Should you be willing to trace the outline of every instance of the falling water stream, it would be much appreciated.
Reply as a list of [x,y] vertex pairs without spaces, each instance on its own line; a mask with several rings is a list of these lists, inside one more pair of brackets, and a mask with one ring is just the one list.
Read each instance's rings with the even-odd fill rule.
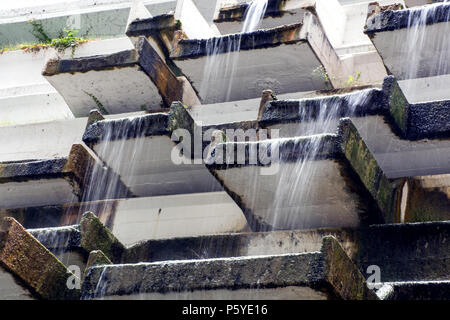
[[101,141],[97,142],[94,148],[97,156],[103,162],[93,167],[91,172],[86,172],[85,177],[87,187],[83,191],[81,199],[81,205],[78,211],[78,221],[80,221],[82,214],[87,211],[91,211],[98,215],[101,220],[109,227],[111,227],[114,211],[114,200],[133,196],[128,187],[135,184],[137,177],[137,168],[136,164],[142,155],[145,138],[144,136],[145,130],[144,117],[128,117],[130,118],[106,120],[102,120],[102,137]]
[[[371,90],[367,89],[343,96],[337,96],[336,99],[316,98],[319,107],[317,116],[313,120],[305,105],[303,100],[299,100],[299,112],[300,116],[299,120],[296,144],[300,143],[302,139],[308,138],[307,143],[300,148],[295,148],[295,150],[302,154],[302,160],[297,161],[293,167],[281,165],[278,173],[278,185],[274,196],[274,200],[269,209],[273,214],[272,221],[267,222],[276,229],[300,229],[312,227],[311,223],[315,220],[314,213],[314,208],[310,208],[304,212],[299,211],[299,207],[290,205],[294,203],[305,203],[320,192],[319,183],[314,177],[322,170],[319,161],[314,161],[320,149],[325,134],[332,134],[336,132],[338,122],[340,117],[349,117],[354,115],[357,106],[363,106],[367,103]],[[280,139],[280,144],[286,143],[286,139]],[[344,103],[347,107],[343,111]]]
[[203,101],[229,101],[238,62],[242,34],[256,31],[265,14],[268,0],[255,0],[250,3],[245,12],[243,26],[240,33],[206,39],[206,50],[207,56],[200,88],[200,96]]
[[[443,1],[449,4],[437,3],[409,9],[408,24],[406,33],[399,33],[395,40],[395,44],[392,47],[393,55],[397,55],[403,51],[406,44],[406,52],[400,54],[402,61],[408,61],[408,63],[404,64],[398,76],[402,79],[415,79],[433,76],[434,77],[450,73],[450,24],[440,24],[439,33],[435,30],[432,34],[428,30],[433,27],[428,24],[437,18],[439,8],[450,5],[449,1]],[[408,97],[414,97],[421,90],[419,81],[406,81],[402,87]],[[437,90],[447,91],[447,85],[445,80],[441,82],[443,88],[433,88]],[[447,11],[446,17],[440,17],[446,22],[450,21],[450,11]],[[429,58],[431,52],[433,57]],[[436,81],[433,85],[436,86]]]

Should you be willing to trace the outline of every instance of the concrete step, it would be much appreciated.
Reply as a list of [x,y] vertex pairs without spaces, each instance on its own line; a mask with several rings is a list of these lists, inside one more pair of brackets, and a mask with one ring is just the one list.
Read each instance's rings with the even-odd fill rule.
[[[340,124],[339,132],[342,142],[341,147],[343,153],[367,189],[376,201],[383,214],[385,222],[392,222],[448,220],[450,216],[450,207],[448,190],[449,178],[448,166],[444,161],[439,174],[432,174],[416,176],[408,175],[395,178],[389,178],[380,166],[378,161],[361,136],[353,121],[349,119],[343,119]],[[427,171],[425,160],[419,158],[413,165],[418,172],[422,171],[429,172],[434,170]],[[401,160],[394,153],[389,154],[391,162],[396,162],[400,169]],[[420,155],[426,154],[427,146],[419,147],[413,151]],[[411,153],[405,152],[404,157],[410,157]],[[445,142],[440,146],[446,149]],[[370,137],[368,141],[373,141]]]
[[1,209],[8,209],[60,204],[77,202],[83,189],[86,185],[85,176],[86,168],[95,165],[89,154],[83,146],[74,144],[68,157],[45,160],[41,160],[18,162],[1,163],[1,169],[0,185],[2,190],[1,195]]
[[[214,146],[207,162],[208,168],[243,210],[253,230],[282,229],[303,229],[323,227],[356,227],[378,219],[378,213],[365,189],[341,155],[338,145],[338,136],[329,134],[305,137],[269,140],[254,142],[228,142]],[[234,150],[233,154],[225,150]]]
[[[201,101],[205,104],[254,98],[259,96],[261,91],[269,87],[279,93],[305,91],[319,89],[323,89],[327,86],[322,79],[313,76],[313,69],[323,66],[309,45],[306,36],[306,28],[301,24],[292,24],[286,26],[240,35],[230,35],[208,40],[202,39],[181,39],[171,53],[171,58],[184,75],[189,78],[192,84],[199,94]],[[227,97],[228,84],[230,79],[230,71],[234,75],[229,97]],[[224,69],[226,60],[234,61],[233,70]],[[214,94],[204,95],[202,88],[206,83]],[[218,75],[217,79],[207,78],[209,71]],[[204,70],[204,65],[209,65],[212,70]],[[218,54],[212,57],[207,56],[213,51]],[[240,51],[235,51],[239,45]],[[295,57],[302,57],[301,61]],[[270,79],[267,78],[270,73]]]
[[101,220],[123,244],[128,246],[143,240],[193,236],[240,232],[249,230],[248,224],[241,210],[227,194],[223,192],[196,193],[173,195],[84,202],[78,202],[59,205],[10,209],[0,211],[0,217],[10,216],[14,218],[27,228],[40,228],[65,226],[79,223],[82,214],[87,211],[95,212]]
[[[46,248],[28,232],[14,219],[8,217],[2,219],[0,223],[0,261],[2,266],[0,270],[2,288],[0,291],[4,298],[12,298],[20,296],[20,298],[35,298],[59,300],[62,299],[79,299],[79,290],[75,288],[70,288],[67,284],[74,280],[74,283],[81,280],[74,274]],[[28,289],[23,289],[18,286],[12,280],[11,275],[19,279],[21,284]],[[3,287],[6,284],[12,285],[9,287]]]
[[46,78],[58,91],[64,98],[76,117],[87,116],[94,103],[98,109],[107,114],[122,113],[146,110],[159,110],[164,108],[174,101],[184,101],[186,86],[185,82],[175,76],[145,38],[141,38],[136,44],[136,49],[76,59],[52,59],[47,61],[43,74]]
[[[259,29],[268,29],[278,27],[284,25],[296,23],[301,23],[303,20],[303,16],[308,7],[312,8],[315,4],[315,0],[289,0],[282,3],[276,1],[270,0],[267,5],[266,11],[264,17],[259,26]],[[249,2],[242,2],[237,4],[221,7],[217,16],[214,20],[214,22],[222,35],[241,32],[246,11],[249,6]]]
[[[435,298],[446,296],[440,291],[434,289],[434,285],[421,294],[408,286],[418,283],[437,283],[439,289],[442,283],[448,281],[449,260],[447,239],[450,230],[448,221],[438,222],[372,225],[366,228],[324,228],[320,229],[208,235],[149,240],[140,242],[126,248],[122,245],[120,251],[111,251],[119,240],[112,235],[109,241],[101,241],[103,232],[111,233],[97,222],[97,218],[91,214],[85,214],[81,222],[81,230],[79,225],[56,228],[32,229],[28,231],[61,260],[85,270],[87,254],[93,250],[103,250],[111,260],[123,265],[113,265],[107,268],[126,268],[132,270],[139,265],[155,266],[151,270],[172,264],[193,264],[197,265],[208,264],[212,261],[239,261],[286,256],[306,255],[321,251],[323,238],[332,236],[339,245],[341,252],[351,259],[364,278],[378,289],[382,286],[408,285],[407,291],[400,288],[403,296],[412,299],[421,299],[433,293]],[[177,297],[192,298],[201,298],[203,293],[196,292],[193,296],[178,292]],[[377,293],[382,300],[388,298],[384,289]],[[377,279],[370,279],[375,266],[379,273]],[[108,281],[102,285],[106,287],[115,285]],[[252,290],[252,295],[265,293]],[[126,294],[139,294],[134,291]],[[137,298],[133,295],[126,298]],[[88,265],[87,270],[92,266]]]
[[134,299],[138,298],[179,299],[239,299],[260,298],[271,299],[275,297],[289,299],[328,299],[337,297],[343,299],[377,299],[374,293],[366,287],[364,278],[356,268],[335,239],[331,237],[325,237],[321,251],[298,254],[209,259],[194,261],[167,261],[151,263],[94,266],[88,269],[82,288],[84,299]]
[[[450,100],[448,93],[438,88],[444,87],[450,71],[450,63],[449,32],[450,28],[449,17],[450,4],[442,3],[403,10],[387,10],[371,16],[367,20],[365,32],[371,39],[381,56],[387,70],[398,78],[401,85],[405,90],[406,96],[409,101],[414,103],[431,101],[428,99],[440,98],[440,100]],[[441,92],[436,93],[436,89]],[[423,92],[419,89],[426,90]]]
[[209,173],[203,163],[194,163],[185,155],[180,156],[174,153],[177,142],[173,139],[168,115],[163,113],[155,113],[129,118],[98,121],[87,127],[82,139],[107,166],[117,173],[130,191],[136,196],[156,196],[176,194],[222,191],[221,187]]

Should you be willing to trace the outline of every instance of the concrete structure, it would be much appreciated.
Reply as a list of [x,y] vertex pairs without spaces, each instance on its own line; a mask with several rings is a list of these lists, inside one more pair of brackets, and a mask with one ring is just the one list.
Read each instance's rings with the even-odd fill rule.
[[[240,206],[246,215],[253,230],[276,229],[299,229],[325,227],[355,227],[361,224],[364,216],[376,216],[377,212],[371,208],[364,192],[359,192],[358,181],[351,178],[351,171],[345,171],[346,163],[340,161],[337,148],[337,137],[333,135],[322,135],[270,142],[265,141],[244,143],[236,143],[231,142],[215,146],[211,154],[209,169]],[[235,148],[234,157],[238,154],[239,144],[245,148],[245,158],[238,160],[229,157],[230,153],[224,151],[229,148]],[[310,179],[306,186],[300,177],[291,175],[291,172],[299,171],[303,169]],[[313,153],[314,148],[319,150]]]
[[[423,1],[381,1],[378,6],[367,0],[268,0],[268,8],[258,30],[240,35],[248,0],[234,0],[78,1],[43,0],[31,8],[20,8],[19,2],[4,5],[0,17],[0,157],[0,298],[13,299],[298,299],[421,299],[448,299],[450,260],[449,254],[450,186],[450,107],[447,84],[447,42],[448,7],[445,3],[405,10],[403,6],[421,5]],[[63,26],[80,30],[77,35],[90,38],[58,52],[47,40],[59,37]],[[400,61],[387,48],[397,45],[409,56]],[[25,39],[47,43],[13,51]],[[81,291],[72,286],[80,280]]]
[[92,103],[104,113],[123,113],[143,110],[153,111],[163,109],[173,101],[183,101],[185,87],[182,80],[177,79],[145,38],[141,38],[136,44],[136,49],[117,52],[107,55],[92,56],[79,59],[63,59],[49,60],[46,64],[43,74],[51,84],[59,90],[60,94],[64,97],[75,116],[86,116],[92,108]]
[[6,163],[1,165],[1,187],[2,191],[1,208],[5,209],[51,205],[76,202],[86,184],[85,175],[86,168],[95,165],[86,151],[81,145],[74,145],[68,158],[58,158],[46,160],[38,160],[26,162]]
[[[108,298],[118,299],[149,298],[168,299],[172,298],[185,299],[199,298],[220,299],[233,297],[239,299],[251,297],[266,298],[273,298],[275,293],[287,299],[326,299],[336,296],[346,299],[377,299],[373,292],[368,290],[362,276],[334,238],[328,237],[324,239],[321,252],[274,256],[264,256],[248,258],[222,259],[205,259],[198,262],[191,262],[187,261],[178,263],[169,262],[103,266],[94,267],[89,270],[83,283],[83,299]],[[340,272],[348,272],[352,277],[338,280]],[[235,278],[238,273],[240,276],[240,281],[230,280]],[[260,279],[255,286],[256,279]],[[147,277],[141,277],[145,273]]]
[[[420,8],[414,8],[406,10],[388,10],[369,17],[366,24],[365,32],[371,39],[381,56],[387,70],[398,78],[409,102],[414,103],[426,102],[438,100],[449,100],[448,92],[443,89],[450,73],[450,51],[448,47],[449,39],[449,16],[450,4],[442,3]],[[408,45],[400,45],[399,39],[406,39]]]
[[[32,31],[32,26],[28,21],[32,19],[39,21],[43,28],[50,38],[56,38],[64,28],[80,30],[80,35],[84,37],[103,38],[123,36],[126,28],[128,19],[133,2],[129,0],[105,0],[95,1],[91,0],[75,1],[68,0],[57,3],[36,3],[34,6],[26,8],[16,7],[12,4],[8,7],[0,12],[0,46],[4,46],[28,43],[36,43],[38,42]],[[142,1],[146,9],[154,15],[165,13],[171,10],[175,10],[176,1],[172,0],[159,0],[155,1],[148,0]]]

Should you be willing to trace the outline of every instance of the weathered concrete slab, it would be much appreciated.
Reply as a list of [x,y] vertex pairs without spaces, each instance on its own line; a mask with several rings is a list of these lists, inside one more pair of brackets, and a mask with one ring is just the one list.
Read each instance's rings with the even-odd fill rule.
[[[302,22],[304,14],[309,6],[311,10],[316,2],[313,0],[289,0],[285,1],[269,0],[267,4],[265,15],[260,24],[259,29],[267,29],[289,24]],[[223,7],[219,10],[218,15],[214,22],[222,34],[228,34],[241,32],[245,15],[245,13],[249,6],[249,2],[245,2]]]
[[380,282],[397,281],[448,280],[449,268],[449,245],[447,240],[450,232],[450,225],[448,221],[434,222],[372,225],[367,228],[324,228],[318,229],[228,234],[144,241],[128,248],[126,255],[123,259],[122,263],[131,263],[176,260],[208,259],[212,258],[283,254],[319,251],[323,236],[330,235],[334,236],[352,259],[366,278],[373,273],[367,271],[369,266],[376,265],[381,269]]
[[46,65],[43,74],[65,99],[75,116],[87,116],[89,111],[95,107],[106,113],[121,113],[145,110],[160,110],[173,101],[183,100],[183,81],[178,80],[146,39],[142,38],[137,43],[135,49],[118,52],[111,54],[72,59],[49,60]]
[[[207,161],[209,169],[243,210],[253,230],[276,229],[303,229],[323,227],[355,227],[365,223],[366,219],[377,219],[376,209],[371,204],[370,196],[353,176],[353,170],[341,159],[337,135],[317,135],[315,136],[253,142],[230,142],[216,145]],[[229,148],[235,152],[226,152]]]
[[81,246],[81,234],[79,225],[72,225],[70,226],[43,228],[28,229],[26,230],[32,235],[53,254],[66,266],[78,266],[83,271],[86,265],[87,253]]
[[352,257],[363,274],[370,276],[366,271],[369,266],[375,265],[380,267],[381,282],[402,281],[416,281],[449,280],[450,258],[448,239],[450,231],[450,225],[448,221],[438,221],[434,222],[407,223],[370,226],[367,230],[360,230],[358,237],[358,253]]
[[176,296],[190,299],[205,296],[205,290],[209,293],[209,297],[220,298],[230,290],[238,290],[238,297],[250,297],[255,289],[258,294],[267,288],[298,287],[289,298],[300,299],[312,299],[338,297],[342,299],[377,299],[374,293],[367,289],[364,278],[354,266],[337,241],[333,237],[328,237],[324,239],[321,252],[315,252],[299,254],[220,259],[210,259],[195,261],[188,261],[149,263],[95,267],[88,270],[82,289],[84,299],[119,298],[133,299],[140,298],[167,298]]
[[[320,79],[314,77],[313,70],[322,65],[300,32],[302,24],[292,24],[287,26],[240,35],[231,35],[207,40],[203,39],[184,39],[180,40],[171,55],[175,63],[191,82],[194,88],[199,92],[203,104],[227,101],[240,100],[258,97],[264,89],[271,88],[278,93],[305,91],[325,88],[325,83]],[[208,50],[218,53],[216,59],[229,59],[229,61],[235,61],[233,82],[230,90],[231,94],[227,97],[228,85],[222,86],[230,80],[230,70],[219,70],[217,79],[204,79],[204,67],[208,59]],[[202,93],[201,87],[207,85],[202,81],[208,81],[208,95]],[[240,52],[235,52],[238,43],[240,43]]]
[[[37,232],[43,232],[42,241],[52,252],[56,252],[69,241],[64,235],[65,228],[56,228],[60,226],[66,226],[80,223],[81,214],[88,210],[98,212],[98,217],[124,245],[128,246],[144,240],[183,237],[240,232],[249,230],[245,217],[240,209],[228,195],[222,191],[150,197],[146,197],[76,203],[66,205],[37,207],[24,209],[2,210],[0,216],[12,216],[29,228],[46,228],[37,230]],[[67,249],[72,251],[78,249],[76,240],[72,247],[70,245]],[[71,239],[77,239],[77,231]],[[57,227],[53,230],[47,227]],[[56,242],[51,244],[54,237]],[[89,250],[95,250],[100,248],[92,248]]]
[[390,179],[383,171],[374,155],[369,148],[350,119],[341,120],[340,127],[340,135],[342,139],[342,150],[368,191],[372,194],[383,214],[386,222],[392,222],[446,220],[450,217],[450,198],[448,193],[449,179],[449,174],[445,174],[414,176],[409,175],[394,179]]
[[68,156],[71,148],[73,144],[78,144],[82,142],[82,137],[86,124],[86,118],[79,118],[77,119],[63,120],[34,124],[11,125],[0,128],[0,144],[2,147],[0,150],[0,162],[5,162],[20,161],[36,159],[46,159],[64,157]]
[[46,299],[77,299],[79,296],[79,290],[75,289],[69,289],[67,283],[69,277],[75,277],[62,263],[30,234],[16,221],[11,218],[5,218],[1,220],[0,233],[0,259],[2,264],[18,277],[40,297]]
[[0,187],[3,191],[1,193],[1,207],[2,209],[50,205],[77,202],[85,185],[85,172],[94,164],[87,150],[82,145],[73,145],[69,156],[65,158],[58,158],[46,160],[39,160],[24,162],[1,163]]
[[321,228],[319,229],[240,233],[190,237],[181,237],[170,239],[160,239],[143,241],[128,247],[126,254],[123,258],[122,263],[128,263],[151,262],[173,260],[188,260],[207,259],[229,257],[274,255],[285,254],[302,253],[320,251],[323,236],[333,235],[339,242],[349,256],[353,258],[357,251],[357,233],[355,229],[347,228]]
[[134,48],[130,40],[126,37],[89,41],[79,45],[72,50],[68,49],[63,52],[58,52],[54,47],[39,48],[10,51],[3,52],[0,56],[0,67],[4,76],[0,79],[0,110],[1,126],[20,124],[34,123],[57,120],[73,119],[73,114],[61,95],[52,87],[41,73],[47,60],[56,57],[66,59],[109,54]]
[[184,156],[179,163],[174,161],[173,152],[177,142],[171,140],[168,127],[168,114],[155,113],[138,117],[100,121],[95,123],[87,128],[83,139],[106,164],[121,177],[121,179],[133,194],[137,196],[158,196],[176,194],[221,191],[220,186],[210,174],[203,164],[194,164]]
[[410,103],[405,94],[404,86],[398,84],[393,77],[387,77],[383,85],[384,90],[388,100],[388,106],[389,112],[399,130],[401,135],[405,138],[414,140],[426,138],[430,138],[442,136],[450,136],[450,100],[441,100],[429,102],[415,103]]
[[[446,84],[446,77],[450,72],[450,62],[449,32],[450,4],[442,3],[427,6],[395,11],[388,10],[368,18],[365,32],[371,39],[382,58],[387,70],[402,82],[408,99],[412,102],[426,102],[431,100],[418,99],[416,91],[421,87],[421,83],[417,81],[407,81],[411,79],[424,78],[421,82],[425,81],[430,85],[425,91],[430,93],[428,98],[433,97],[435,87],[439,88]],[[449,100],[450,96],[444,93],[442,99]]]
[[266,103],[262,108],[259,120],[259,126],[268,130],[279,129],[279,137],[291,137],[324,133],[332,133],[336,132],[338,124],[340,118],[348,116],[355,117],[364,117],[371,114],[376,114],[383,113],[384,99],[384,94],[382,90],[375,88],[357,88],[360,90],[347,90],[348,92],[341,92],[327,91],[316,97],[300,99],[287,99],[289,100],[279,99]]

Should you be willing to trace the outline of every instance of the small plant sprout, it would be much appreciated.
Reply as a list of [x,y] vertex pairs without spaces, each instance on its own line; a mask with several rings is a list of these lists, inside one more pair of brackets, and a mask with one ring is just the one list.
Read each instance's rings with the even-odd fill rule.
[[81,37],[77,37],[76,35],[79,31],[80,30],[64,29],[66,36],[54,39],[51,42],[51,46],[58,50],[60,52],[62,52],[68,48],[72,48],[72,55],[74,55],[75,48],[81,43],[88,41]]
[[349,87],[358,86],[359,84],[359,80],[361,76],[361,72],[357,72],[356,70],[351,76],[350,74],[346,83],[346,86]]

